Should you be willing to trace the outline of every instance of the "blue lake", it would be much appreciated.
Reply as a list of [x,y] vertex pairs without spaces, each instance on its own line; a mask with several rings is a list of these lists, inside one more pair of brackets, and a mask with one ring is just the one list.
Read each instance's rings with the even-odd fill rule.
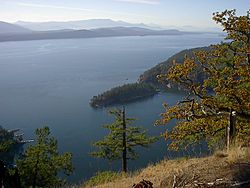
[[[0,125],[7,129],[20,128],[27,138],[34,138],[34,132],[36,128],[48,125],[53,135],[59,141],[59,149],[63,152],[68,151],[73,153],[74,174],[69,177],[70,182],[79,182],[91,176],[98,171],[105,170],[120,170],[120,160],[111,165],[103,160],[94,158],[88,155],[93,149],[90,145],[95,141],[100,139],[107,133],[101,125],[111,122],[112,118],[107,114],[107,109],[96,110],[89,107],[89,101],[93,95],[96,95],[112,87],[137,81],[138,77],[146,70],[165,60],[170,56],[181,50],[218,43],[224,38],[215,34],[204,34],[202,35],[162,36],[136,37],[100,38],[84,39],[48,40],[0,43]],[[149,99],[126,105],[128,117],[134,117],[138,119],[135,124],[148,129],[150,135],[158,135],[166,129],[166,127],[154,127],[155,120],[159,118],[159,114],[163,112],[162,103],[166,102],[172,105],[184,95],[179,93],[165,93],[153,97]],[[148,149],[138,149],[140,156],[138,160],[129,162],[129,169],[134,170],[145,166],[149,163],[154,163],[166,157],[171,157],[171,153],[167,152],[166,144],[163,140],[158,142]]]

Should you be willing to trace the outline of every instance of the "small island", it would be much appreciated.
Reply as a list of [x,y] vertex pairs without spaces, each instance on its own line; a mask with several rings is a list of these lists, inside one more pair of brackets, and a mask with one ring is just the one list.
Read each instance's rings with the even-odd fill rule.
[[159,91],[151,84],[143,83],[134,83],[130,84],[127,84],[113,88],[97,96],[93,96],[93,97],[90,102],[90,105],[95,108],[99,108],[117,104],[124,104],[126,103],[135,101],[139,99],[143,99],[154,95]]

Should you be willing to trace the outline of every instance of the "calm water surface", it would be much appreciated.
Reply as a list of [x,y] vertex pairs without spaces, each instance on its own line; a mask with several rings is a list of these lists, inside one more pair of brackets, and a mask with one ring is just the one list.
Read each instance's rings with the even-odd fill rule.
[[[0,43],[0,124],[7,129],[20,128],[27,138],[34,138],[34,129],[47,125],[51,128],[52,134],[58,139],[60,151],[68,151],[73,153],[73,161],[76,173],[69,177],[69,181],[76,182],[82,181],[100,170],[118,170],[120,166],[119,161],[110,166],[106,161],[93,158],[87,154],[94,150],[90,144],[102,138],[107,132],[103,129],[101,125],[111,122],[112,118],[107,113],[107,109],[95,110],[89,106],[89,101],[92,96],[112,87],[127,83],[135,82],[144,71],[165,60],[170,56],[183,49],[202,46],[220,42],[223,38],[216,35],[185,35],[179,36],[124,37],[112,38],[80,39],[31,41]],[[183,96],[177,93],[158,94],[152,98],[127,105],[128,116],[137,118],[136,124],[148,129],[151,135],[158,135],[167,127],[153,127],[154,122],[163,110],[162,105],[163,101],[173,104]],[[139,149],[141,156],[139,160],[129,162],[129,168],[133,170],[145,166],[149,163],[156,162],[172,154],[167,152],[165,143],[161,140],[149,149]]]

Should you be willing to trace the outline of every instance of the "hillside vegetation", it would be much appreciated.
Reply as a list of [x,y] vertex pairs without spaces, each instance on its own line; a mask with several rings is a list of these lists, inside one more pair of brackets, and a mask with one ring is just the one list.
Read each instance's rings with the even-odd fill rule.
[[[202,158],[181,158],[173,160],[164,160],[156,164],[151,165],[144,169],[126,176],[121,174],[120,175],[108,173],[112,176],[105,176],[102,180],[95,178],[100,184],[95,185],[93,179],[82,186],[87,188],[91,187],[102,188],[131,188],[134,183],[138,183],[144,179],[152,182],[154,188],[193,187],[198,187],[202,188],[209,187],[248,187],[250,186],[249,175],[250,177],[250,148],[244,148],[236,147],[227,152],[215,152],[215,154],[211,156]],[[104,183],[106,178],[107,182]]]
[[[207,51],[211,48],[207,47],[198,47],[200,48],[196,48],[186,49],[179,52],[170,57],[165,61],[160,63],[148,70],[143,73],[139,78],[139,83],[149,83],[160,88],[163,88],[167,86],[165,85],[170,83],[168,82],[159,82],[159,81],[156,76],[167,73],[170,68],[172,67],[173,63],[174,62],[179,63],[183,63],[185,59],[185,57],[194,58],[195,54],[195,52],[200,51]],[[203,76],[204,75],[199,74],[196,79],[197,81],[201,81]],[[171,83],[172,87],[174,87],[173,84],[174,83]]]
[[156,89],[153,85],[145,83],[140,83],[142,84],[136,83],[132,83],[134,84],[127,84],[113,88],[103,93],[93,97],[90,102],[90,105],[95,108],[100,107],[105,107],[111,105],[118,104],[122,104],[138,100],[144,98],[152,96],[157,93]]
[[[154,95],[158,93],[159,90],[166,90],[166,84],[170,87],[167,89],[180,89],[179,86],[171,82],[165,80],[161,82],[156,77],[167,72],[172,66],[174,61],[178,63],[183,63],[186,56],[191,58],[194,57],[194,53],[201,50],[208,51],[210,47],[201,47],[199,48],[195,48],[183,50],[177,53],[169,58],[165,61],[144,72],[143,74],[139,76],[138,83],[126,84],[122,86],[115,87],[100,94],[92,97],[90,101],[90,105],[95,108],[102,107],[110,106],[116,104],[125,104],[125,103],[137,101],[137,100],[147,98]],[[204,75],[200,72],[195,79],[198,82],[202,82],[204,79]]]
[[[102,174],[98,174],[90,181],[85,184],[85,186],[104,188],[119,187],[119,188],[132,187],[147,187],[152,188],[152,186],[134,186],[132,184],[142,182],[149,185],[153,183],[153,187],[175,188],[180,187],[250,187],[250,105],[250,78],[249,74],[250,66],[250,14],[248,11],[246,16],[236,16],[236,10],[226,10],[220,13],[218,12],[214,13],[213,20],[222,25],[227,34],[226,39],[231,41],[209,46],[209,49],[195,51],[193,56],[189,57],[185,56],[182,62],[175,61],[168,69],[165,73],[161,74],[156,78],[170,84],[175,84],[188,91],[185,98],[173,105],[163,104],[165,111],[159,115],[162,117],[155,121],[155,125],[167,127],[164,136],[167,142],[168,149],[175,150],[186,150],[202,144],[207,143],[210,150],[214,151],[218,150],[223,152],[217,152],[212,156],[201,158],[168,160],[164,160],[156,165],[152,165],[135,174],[111,178],[111,182],[104,181]],[[148,72],[151,75],[164,69],[164,64],[163,64]],[[143,76],[142,81],[149,80],[153,83],[149,76]],[[169,125],[173,123],[172,120],[177,120],[175,126],[171,127]],[[96,185],[94,179],[100,178]],[[226,147],[226,152],[222,150]]]

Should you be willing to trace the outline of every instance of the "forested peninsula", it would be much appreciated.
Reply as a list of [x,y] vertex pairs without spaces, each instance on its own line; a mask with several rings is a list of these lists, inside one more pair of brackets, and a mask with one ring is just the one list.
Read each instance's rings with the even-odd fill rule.
[[[170,57],[165,61],[158,64],[150,69],[146,71],[141,75],[139,77],[139,83],[148,83],[153,85],[158,88],[162,89],[166,89],[166,85],[169,88],[175,88],[179,87],[175,85],[174,84],[167,81],[159,81],[156,76],[167,73],[170,68],[173,64],[173,62],[180,64],[182,64],[184,61],[185,57],[194,58],[195,56],[195,52],[200,51],[207,51],[211,48],[209,47],[199,47],[197,48],[186,49],[179,52]],[[197,81],[202,81],[204,76],[203,74],[199,73],[198,73],[196,78],[194,79]]]
[[[209,50],[209,47],[201,47],[199,48],[195,48],[183,50],[170,57],[165,61],[158,64],[152,68],[144,72],[143,74],[139,76],[137,83],[127,84],[121,86],[115,87],[96,96],[93,96],[90,101],[90,105],[95,108],[105,107],[117,104],[123,104],[136,101],[140,99],[144,99],[153,96],[158,93],[158,91],[174,90],[178,89],[178,90],[182,89],[177,85],[169,82],[165,80],[159,81],[156,76],[166,73],[173,64],[173,60],[177,63],[183,63],[186,56],[190,57],[190,58],[194,57],[194,53],[197,51],[205,50],[205,51]],[[204,75],[200,73],[197,73],[197,77],[194,79],[198,82],[202,82]]]
[[113,88],[97,96],[95,96],[91,99],[90,104],[92,107],[96,108],[100,107],[104,107],[117,104],[124,104],[130,102],[137,101],[135,100],[146,98],[152,96],[157,93],[157,89],[152,84],[142,83],[133,83],[131,84],[127,84]]

